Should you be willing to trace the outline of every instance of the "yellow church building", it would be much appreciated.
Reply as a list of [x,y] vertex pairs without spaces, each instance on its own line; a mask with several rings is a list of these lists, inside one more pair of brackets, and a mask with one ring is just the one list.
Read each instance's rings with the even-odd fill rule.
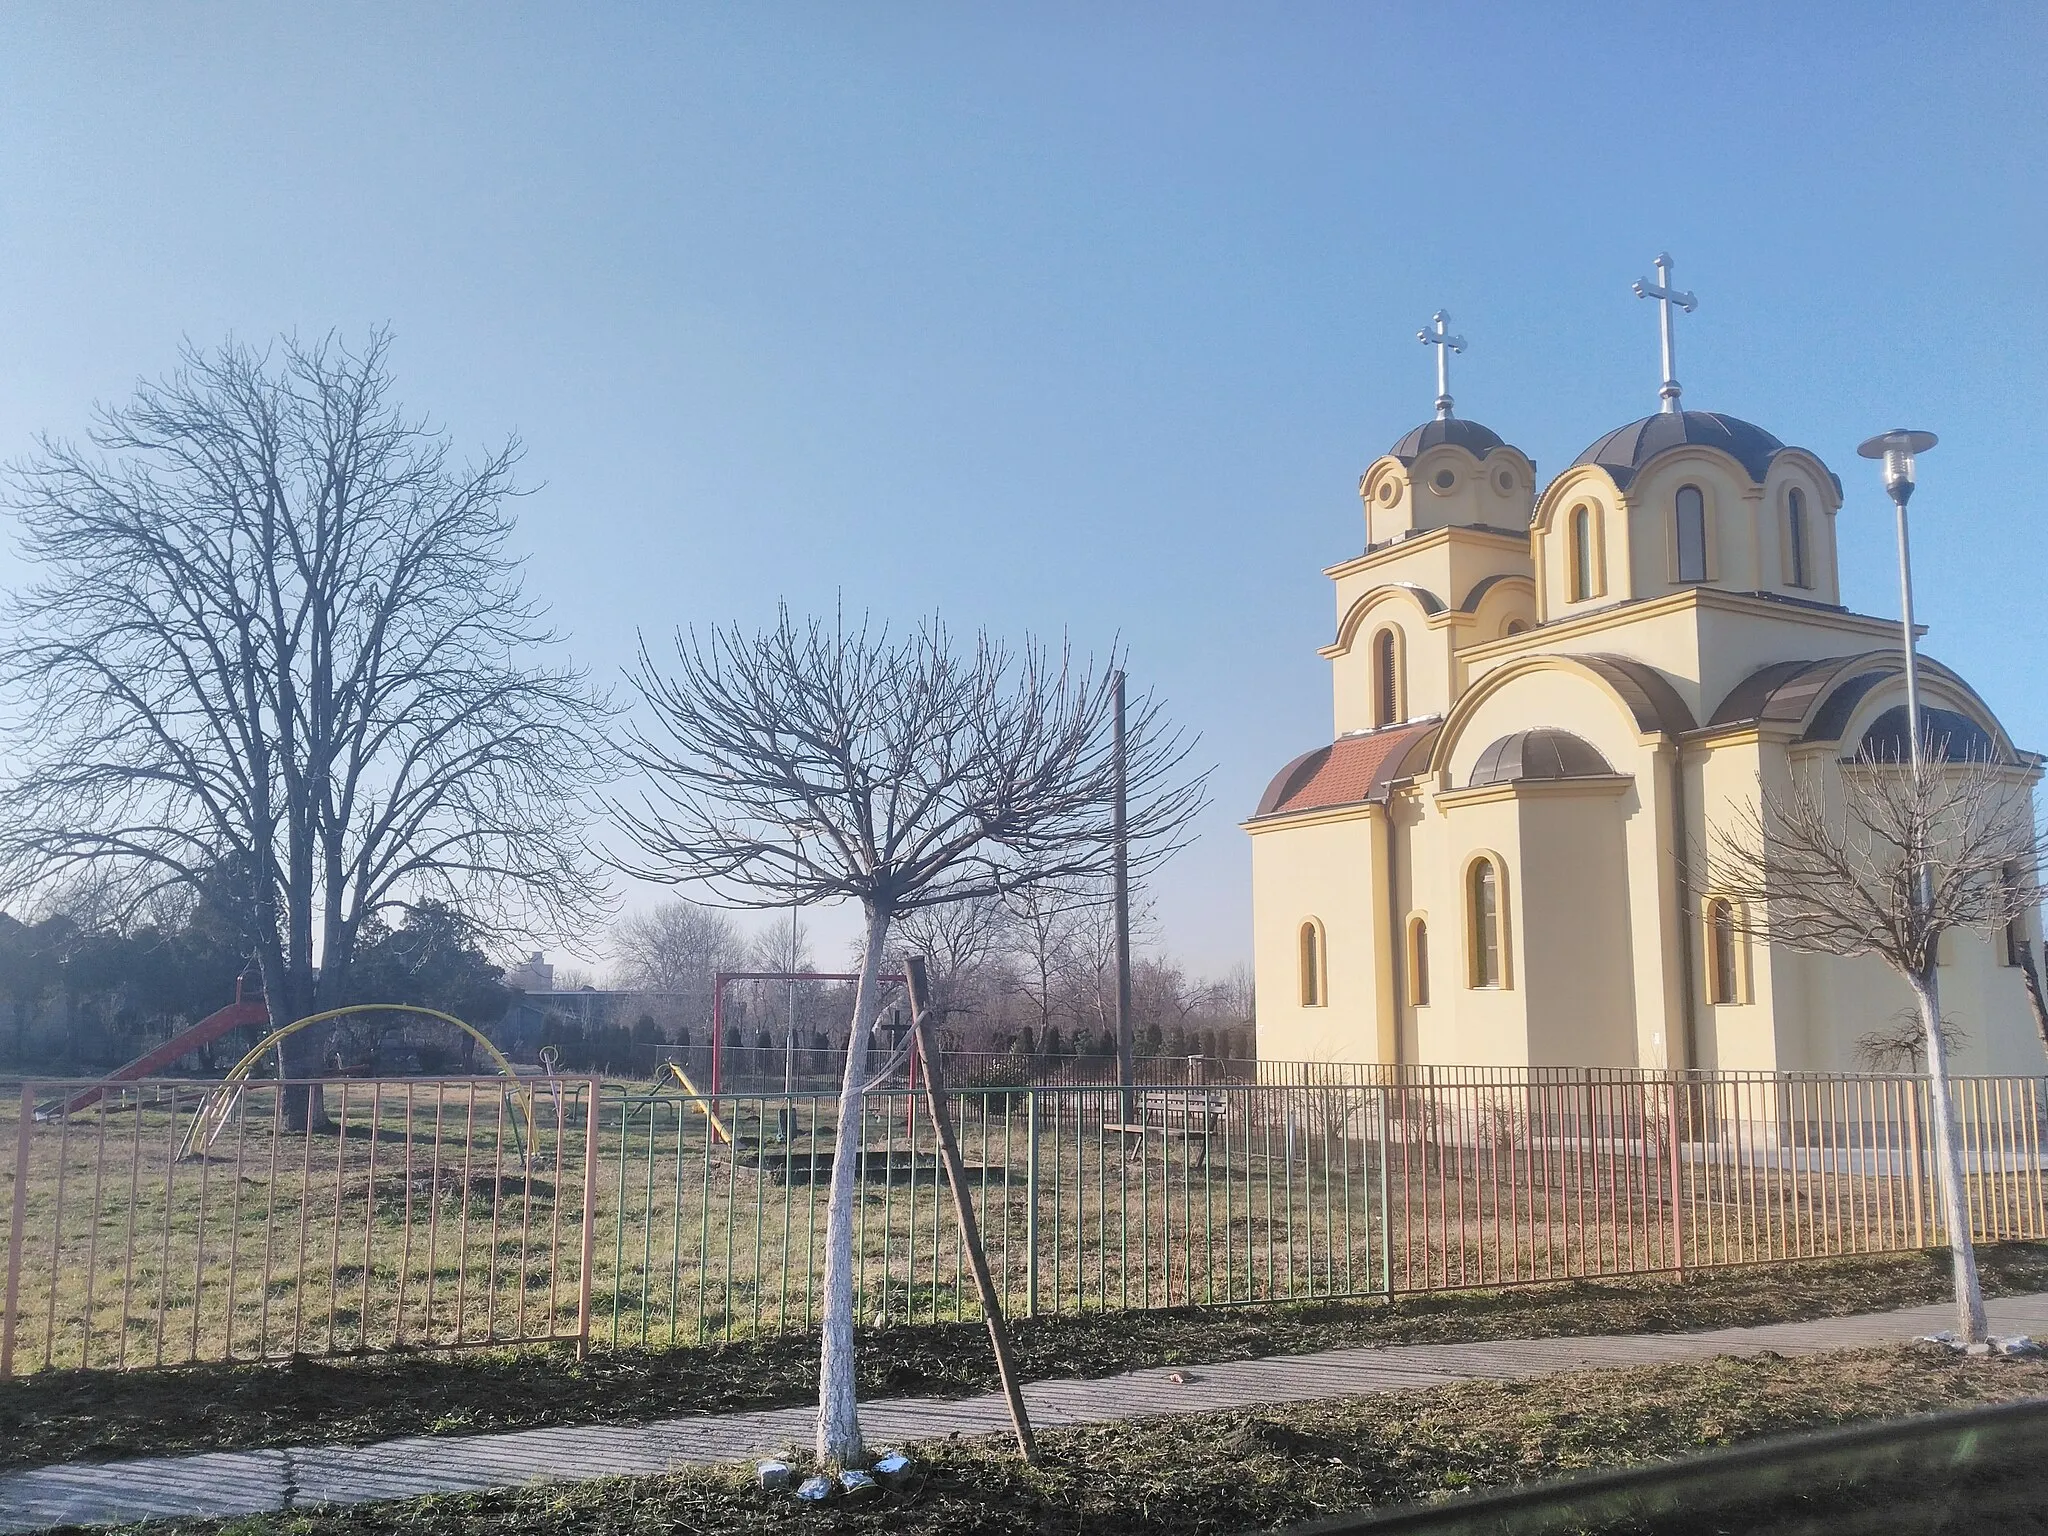
[[[1802,954],[1746,935],[1710,892],[1688,888],[1683,860],[1705,846],[1719,809],[1807,759],[1836,764],[1866,747],[1902,754],[1905,740],[1900,626],[1843,605],[1836,554],[1842,483],[1816,455],[1733,416],[1682,409],[1670,359],[1670,308],[1692,298],[1658,286],[1666,336],[1662,410],[1603,435],[1545,485],[1525,453],[1451,408],[1446,358],[1463,344],[1433,320],[1439,379],[1436,417],[1402,437],[1362,475],[1365,549],[1325,571],[1335,586],[1332,737],[1279,770],[1250,820],[1258,1041],[1264,1059],[1379,1063],[1851,1071],[1869,1065],[1858,1043],[1897,1024],[1911,997],[1879,960]],[[1951,934],[1942,958],[1943,1009],[1958,1026],[1955,1071],[2039,1073],[2045,1063],[2012,947],[2033,937],[2029,932]],[[1937,662],[1920,662],[1926,733],[1957,755],[1988,753],[2037,779],[2040,759],[2020,752],[1969,683]]]

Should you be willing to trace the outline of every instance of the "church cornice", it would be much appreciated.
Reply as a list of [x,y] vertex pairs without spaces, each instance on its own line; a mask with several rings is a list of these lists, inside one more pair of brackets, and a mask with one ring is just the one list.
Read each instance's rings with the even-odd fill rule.
[[1254,835],[1270,831],[1296,829],[1320,825],[1370,819],[1384,814],[1384,806],[1379,800],[1355,802],[1339,806],[1277,812],[1248,819],[1239,823],[1240,829]]
[[1435,804],[1448,810],[1492,802],[1530,798],[1610,797],[1625,793],[1635,782],[1633,774],[1602,774],[1556,779],[1517,779],[1494,784],[1439,790],[1433,796]]
[[1359,555],[1324,569],[1326,577],[1337,580],[1372,569],[1374,565],[1387,562],[1398,556],[1424,551],[1452,542],[1462,536],[1481,536],[1495,540],[1505,540],[1524,546],[1528,544],[1528,530],[1506,529],[1484,524],[1457,524],[1433,529],[1371,547]]
[[1792,618],[1832,632],[1894,643],[1899,630],[1896,621],[1859,614],[1843,608],[1760,593],[1737,593],[1711,587],[1691,587],[1656,597],[1630,600],[1567,619],[1552,620],[1517,635],[1464,647],[1460,657],[1472,662],[1529,651],[1532,638],[1538,646],[1549,640],[1596,634],[1673,614],[1707,608],[1738,614]]

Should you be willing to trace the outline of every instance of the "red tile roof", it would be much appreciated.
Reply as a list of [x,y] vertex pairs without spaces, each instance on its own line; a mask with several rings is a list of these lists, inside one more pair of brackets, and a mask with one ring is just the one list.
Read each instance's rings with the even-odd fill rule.
[[1295,758],[1271,781],[1254,816],[1263,817],[1365,802],[1378,796],[1388,783],[1398,776],[1413,747],[1440,729],[1441,721],[1433,720],[1386,727],[1373,732],[1345,737]]

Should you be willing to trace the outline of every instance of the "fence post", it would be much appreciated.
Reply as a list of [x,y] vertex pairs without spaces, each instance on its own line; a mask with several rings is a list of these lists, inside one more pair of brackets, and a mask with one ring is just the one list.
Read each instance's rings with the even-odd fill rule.
[[1380,1209],[1382,1287],[1388,1299],[1394,1296],[1394,1270],[1392,1250],[1391,1190],[1390,1163],[1392,1087],[1383,1082],[1379,1089],[1379,1150],[1378,1185]]
[[1039,1310],[1039,1107],[1038,1090],[1034,1087],[1026,1087],[1026,1129],[1027,1137],[1026,1160],[1026,1316],[1037,1317]]
[[1922,1108],[1921,1091],[1922,1079],[1910,1078],[1906,1079],[1908,1110],[1907,1129],[1911,1176],[1912,1206],[1915,1248],[1927,1247],[1925,1211],[1925,1183],[1922,1147]]
[[1669,1148],[1669,1193],[1672,1252],[1676,1273],[1683,1278],[1686,1266],[1683,1201],[1684,1186],[1681,1141],[1681,1096],[1683,1089],[1680,1072],[1674,1070],[1671,1081],[1667,1133]]
[[579,1277],[577,1359],[587,1359],[592,1321],[592,1275],[595,1253],[595,1212],[600,1140],[600,1109],[601,1079],[594,1077],[589,1080],[586,1111],[584,1183],[581,1234],[581,1257]]
[[22,1085],[13,1181],[4,1303],[4,1320],[0,1320],[0,1380],[11,1379],[17,1326],[20,1282],[25,1234],[25,1220],[32,1131],[35,1107],[33,1085],[25,1080]]

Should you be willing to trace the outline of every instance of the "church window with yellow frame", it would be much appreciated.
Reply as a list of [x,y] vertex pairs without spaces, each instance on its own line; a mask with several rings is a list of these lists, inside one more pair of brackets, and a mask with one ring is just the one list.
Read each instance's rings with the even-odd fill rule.
[[1400,640],[1397,630],[1390,626],[1377,631],[1372,643],[1373,726],[1380,729],[1403,720],[1403,671]]
[[1430,1002],[1430,983],[1427,920],[1419,914],[1410,919],[1408,935],[1408,973],[1411,1005],[1419,1007],[1428,1006]]
[[1508,986],[1505,948],[1502,935],[1503,877],[1499,862],[1490,855],[1481,855],[1469,865],[1466,880],[1468,983],[1474,989],[1502,989]]
[[1698,486],[1689,484],[1678,488],[1674,503],[1675,528],[1676,580],[1680,582],[1703,582],[1709,580],[1707,550],[1705,495]]
[[1740,952],[1735,913],[1732,903],[1723,897],[1708,901],[1706,926],[1708,935],[1710,1001],[1718,1006],[1740,1002]]
[[1318,919],[1310,918],[1301,924],[1299,932],[1300,1003],[1305,1007],[1319,1007],[1327,1004],[1327,963],[1324,930]]
[[1568,527],[1570,544],[1569,600],[1581,601],[1601,595],[1599,562],[1597,515],[1593,507],[1582,503],[1571,511]]
[[1806,589],[1813,585],[1809,568],[1809,548],[1805,497],[1802,491],[1795,487],[1788,493],[1786,536],[1787,540],[1788,584],[1796,588]]

